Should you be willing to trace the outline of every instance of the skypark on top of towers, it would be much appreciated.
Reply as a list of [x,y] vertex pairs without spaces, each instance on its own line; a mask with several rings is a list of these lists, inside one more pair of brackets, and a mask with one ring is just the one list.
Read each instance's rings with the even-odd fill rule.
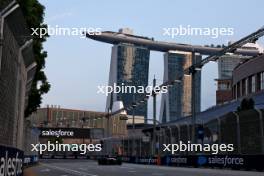
[[[163,52],[167,52],[171,50],[176,50],[188,52],[195,52],[199,53],[203,55],[213,55],[219,52],[222,48],[217,48],[205,46],[196,45],[184,44],[169,42],[160,41],[156,41],[152,38],[128,34],[122,32],[102,31],[100,35],[94,35],[90,33],[86,33],[86,37],[94,40],[103,42],[111,44],[126,43],[135,44],[133,45],[143,46],[151,50]],[[260,52],[256,49],[248,49],[240,48],[233,52],[236,54],[238,54],[250,56],[255,56],[259,54]]]

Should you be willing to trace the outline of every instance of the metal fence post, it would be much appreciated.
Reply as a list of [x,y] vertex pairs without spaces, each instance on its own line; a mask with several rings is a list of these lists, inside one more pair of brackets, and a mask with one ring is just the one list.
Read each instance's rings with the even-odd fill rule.
[[241,143],[240,128],[240,122],[239,115],[235,112],[232,113],[236,116],[236,120],[237,124],[236,122],[237,126],[237,144],[238,146],[237,145],[238,151],[238,153],[241,154]]

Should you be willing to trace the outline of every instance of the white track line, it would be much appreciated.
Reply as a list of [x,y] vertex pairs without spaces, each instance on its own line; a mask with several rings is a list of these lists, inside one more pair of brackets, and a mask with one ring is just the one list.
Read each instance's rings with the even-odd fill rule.
[[47,164],[41,164],[41,165],[51,168],[66,172],[66,173],[78,175],[83,176],[99,176],[97,175],[91,174],[77,171],[75,170],[70,169],[56,166],[52,166]]

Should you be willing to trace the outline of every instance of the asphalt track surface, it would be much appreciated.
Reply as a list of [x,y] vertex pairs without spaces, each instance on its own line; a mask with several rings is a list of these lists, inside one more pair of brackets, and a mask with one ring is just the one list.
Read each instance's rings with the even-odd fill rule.
[[227,170],[201,168],[198,168],[172,167],[162,166],[148,165],[144,165],[124,163],[120,166],[116,165],[98,165],[96,161],[88,160],[62,160],[56,159],[54,160],[41,160],[39,165],[38,165],[30,169],[35,173],[36,176],[264,176],[264,172],[247,171]]

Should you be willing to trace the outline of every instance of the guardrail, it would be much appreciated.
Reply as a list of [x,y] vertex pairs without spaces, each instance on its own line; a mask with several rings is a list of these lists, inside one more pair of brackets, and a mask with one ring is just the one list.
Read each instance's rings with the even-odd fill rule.
[[191,167],[197,167],[220,168],[225,168],[238,169],[253,170],[264,171],[264,155],[189,155],[187,156],[173,156],[151,157],[135,157],[123,156],[122,159],[123,162],[133,163],[140,164],[163,165],[168,166]]
[[[125,156],[120,156],[123,162],[139,164],[152,165],[159,165],[175,167],[190,167],[213,168],[223,168],[230,169],[251,170],[264,171],[264,155],[169,155],[165,156],[155,157],[151,156],[147,157]],[[78,155],[72,155],[60,154],[58,155],[41,155],[40,158],[45,159],[91,159],[95,160],[101,156]]]

